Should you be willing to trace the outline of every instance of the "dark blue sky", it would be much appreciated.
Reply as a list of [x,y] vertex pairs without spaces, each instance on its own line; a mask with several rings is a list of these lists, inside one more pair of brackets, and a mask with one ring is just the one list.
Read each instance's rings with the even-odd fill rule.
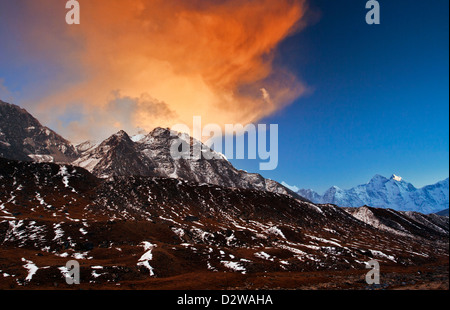
[[[395,173],[419,187],[449,177],[449,143],[449,4],[448,0],[412,1],[401,0],[381,1],[381,24],[369,26],[365,22],[365,1],[345,0],[335,1],[316,0],[310,1],[315,11],[320,12],[320,18],[302,32],[283,43],[277,60],[296,72],[313,91],[265,121],[280,124],[280,162],[277,170],[262,173],[266,176],[302,188],[310,188],[322,192],[332,185],[347,188],[367,182],[375,173],[389,176]],[[257,171],[256,163],[234,161],[235,165],[250,171]]]
[[[416,1],[398,0],[381,0],[381,25],[366,25],[365,20],[365,0],[309,0],[314,13],[311,18],[313,22],[300,33],[285,40],[280,47],[275,61],[297,75],[310,90],[293,104],[268,118],[263,122],[279,124],[279,165],[276,170],[262,172],[263,176],[303,188],[310,188],[322,192],[333,185],[348,188],[366,182],[375,174],[389,176],[394,173],[418,186],[434,183],[449,176],[449,0]],[[25,57],[20,39],[11,34],[11,29],[1,26],[0,31],[3,46],[0,50],[0,94],[7,89],[19,105],[26,95],[23,90],[31,90],[33,94],[39,94],[39,88],[45,89],[59,69],[57,58],[54,64],[33,62]],[[7,25],[13,20],[28,18],[21,15],[21,5],[3,2],[0,7],[0,20]],[[231,160],[236,167],[257,173],[259,161]]]

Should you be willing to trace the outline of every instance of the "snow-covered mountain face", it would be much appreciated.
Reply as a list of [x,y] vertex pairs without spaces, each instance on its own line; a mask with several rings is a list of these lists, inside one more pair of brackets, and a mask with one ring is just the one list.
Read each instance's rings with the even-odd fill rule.
[[77,152],[72,144],[48,128],[41,125],[38,120],[33,117],[25,110],[17,106],[0,101],[0,157],[25,161],[48,162],[57,162],[66,163],[71,162],[78,156]]
[[[200,142],[186,135],[162,128],[157,128],[146,135],[140,135],[131,137],[123,131],[112,136],[98,145],[87,142],[78,146],[81,156],[73,164],[86,169],[98,177],[105,178],[116,176],[144,176],[174,178],[200,183],[212,184],[227,187],[261,190],[290,195],[297,198],[301,197],[275,181],[266,179],[260,175],[238,170],[222,155],[215,152]],[[170,150],[175,145],[180,144],[180,141],[190,146],[192,152],[194,146],[201,147],[203,156],[199,159],[187,159],[181,158],[177,159],[173,157]]]
[[[148,134],[141,134],[131,137],[126,132],[121,131],[100,143],[87,141],[75,146],[51,130],[41,125],[37,119],[20,107],[0,101],[0,157],[23,161],[69,163],[84,168],[98,177],[105,178],[116,176],[145,176],[175,178],[200,183],[205,183],[228,187],[261,190],[290,195],[298,199],[304,199],[296,193],[274,181],[266,179],[260,175],[238,170],[221,154],[215,152],[200,142],[184,134],[180,134],[163,128],[157,128]],[[174,144],[179,143],[180,139],[189,145],[192,153],[193,146],[202,147],[202,159],[174,159],[170,151]]]
[[388,208],[399,211],[414,211],[428,214],[437,212],[449,208],[449,179],[430,185],[420,188],[415,187],[398,176],[394,175],[390,179],[377,175],[365,184],[346,190],[341,189],[335,186],[331,188],[321,195],[311,190],[299,190],[298,194],[308,199],[313,202],[322,204],[329,203],[344,207],[354,207],[369,206],[379,208]]

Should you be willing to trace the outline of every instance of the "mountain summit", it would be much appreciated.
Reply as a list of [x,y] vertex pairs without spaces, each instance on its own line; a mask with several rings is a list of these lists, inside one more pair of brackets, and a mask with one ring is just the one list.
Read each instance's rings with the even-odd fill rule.
[[[73,164],[86,169],[98,177],[105,178],[116,176],[127,176],[132,175],[171,178],[176,178],[193,182],[212,184],[227,187],[262,190],[282,194],[287,194],[302,199],[299,195],[275,181],[267,179],[258,174],[250,173],[237,169],[222,155],[217,153],[198,141],[185,134],[179,133],[163,128],[156,128],[147,135],[141,136],[137,139],[131,138],[123,131],[117,133],[95,147],[91,147],[86,151],[81,153],[79,158]],[[183,159],[174,159],[170,152],[172,146],[181,140],[191,146],[199,144],[203,153],[209,152],[215,159]]]
[[417,188],[400,177],[394,174],[389,179],[380,175],[376,175],[366,184],[360,185],[350,189],[344,190],[334,186],[321,195],[311,190],[299,190],[297,193],[315,203],[331,203],[343,207],[360,207],[365,205],[380,208],[388,208],[400,211],[414,211],[424,213],[434,213],[449,208],[449,179],[444,180],[435,184],[426,186],[422,188]]
[[392,179],[396,181],[401,182],[403,180],[402,177],[398,176],[394,174],[391,176],[391,180]]
[[[214,151],[199,141],[189,136],[163,128],[157,128],[147,134],[141,133],[137,136],[130,137],[125,131],[121,130],[99,144],[91,141],[87,141],[75,146],[48,128],[41,125],[37,119],[20,107],[0,101],[0,157],[14,160],[25,161],[67,163],[84,168],[96,176],[102,178],[106,178],[118,176],[144,176],[170,178],[174,178],[199,183],[206,183],[226,187],[258,190],[290,195],[298,199],[305,200],[301,196],[275,181],[267,179],[258,174],[250,173],[237,169],[221,154]],[[172,146],[181,141],[190,146],[201,147],[203,155],[201,159],[173,159],[170,152]]]
[[15,105],[0,101],[0,157],[25,161],[48,162],[59,162],[66,163],[71,162],[78,157],[77,152],[71,143],[50,129],[40,124],[40,122],[25,110]]

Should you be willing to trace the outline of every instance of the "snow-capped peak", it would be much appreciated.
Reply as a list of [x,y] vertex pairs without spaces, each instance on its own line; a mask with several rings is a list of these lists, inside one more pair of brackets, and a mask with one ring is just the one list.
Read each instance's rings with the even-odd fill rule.
[[393,174],[391,178],[392,179],[396,181],[401,182],[403,180],[402,177],[398,176],[394,174]]
[[146,137],[146,135],[142,133],[141,133],[134,135],[131,137],[129,138],[134,142],[138,142],[142,140]]
[[298,192],[300,189],[296,186],[292,186],[283,181],[281,184],[287,188],[295,192]]
[[388,179],[380,175],[375,175],[369,183],[360,185],[347,190],[339,190],[335,187],[330,187],[323,196],[313,192],[301,189],[298,193],[314,203],[319,203],[323,204],[330,203],[344,207],[359,207],[364,205],[381,208],[387,208],[400,211],[413,211],[427,214],[441,211],[447,209],[449,204],[448,183],[448,179],[422,188],[415,188],[412,184],[407,182],[400,177],[394,174]]

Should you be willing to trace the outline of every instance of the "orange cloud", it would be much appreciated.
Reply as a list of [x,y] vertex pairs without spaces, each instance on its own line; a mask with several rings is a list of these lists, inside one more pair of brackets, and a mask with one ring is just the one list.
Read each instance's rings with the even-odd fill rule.
[[[149,130],[157,126],[170,126],[180,122],[191,125],[193,115],[200,115],[204,123],[216,123],[222,125],[229,123],[250,123],[268,115],[290,103],[304,91],[303,85],[289,72],[272,64],[277,47],[283,39],[302,28],[307,7],[304,0],[188,0],[139,0],[79,1],[81,6],[81,25],[69,26],[64,23],[65,11],[60,0],[29,1],[29,7],[33,14],[34,25],[28,32],[28,39],[33,42],[35,54],[47,55],[59,61],[64,69],[61,77],[55,77],[55,82],[40,101],[42,109],[52,109],[61,113],[67,108],[77,104],[86,117],[80,124],[92,128],[80,134],[84,136],[96,135],[98,125],[113,129],[119,124],[127,128],[137,127]],[[120,109],[113,109],[118,99],[122,104]],[[123,109],[128,108],[127,119],[123,120]],[[71,130],[81,125],[72,124]]]

